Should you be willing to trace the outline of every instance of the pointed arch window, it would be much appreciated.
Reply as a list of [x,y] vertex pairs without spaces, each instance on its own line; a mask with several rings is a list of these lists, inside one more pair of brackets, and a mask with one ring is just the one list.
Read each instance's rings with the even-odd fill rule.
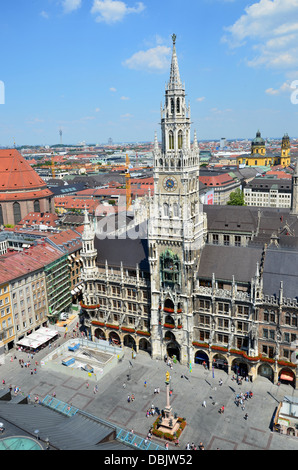
[[34,203],[34,212],[40,212],[40,204],[39,200],[35,200]]
[[163,204],[164,216],[168,217],[169,215],[169,207],[167,203],[165,203]]
[[174,136],[173,131],[170,131],[169,134],[169,149],[172,150],[174,149]]
[[179,208],[177,203],[174,203],[173,208],[174,217],[178,217],[179,215]]
[[182,130],[179,130],[178,135],[178,149],[182,149],[183,139],[183,137]]
[[174,100],[175,99],[171,98],[171,114],[174,114]]
[[180,99],[178,96],[176,103],[176,112],[179,113],[180,113]]
[[13,206],[14,224],[16,225],[20,222],[21,218],[21,211],[20,204],[18,202],[14,202]]

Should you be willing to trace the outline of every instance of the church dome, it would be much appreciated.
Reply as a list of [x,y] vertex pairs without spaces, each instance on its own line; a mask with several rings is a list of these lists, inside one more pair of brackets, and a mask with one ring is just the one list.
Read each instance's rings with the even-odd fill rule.
[[265,141],[261,136],[261,134],[259,130],[258,130],[256,134],[256,136],[252,141],[252,146],[265,146]]
[[48,188],[44,181],[16,149],[0,149],[0,226],[8,224],[15,225],[30,212],[53,212],[54,208],[52,207],[51,200],[53,194]]
[[5,192],[18,192],[47,189],[46,183],[44,182],[31,166],[16,149],[0,149],[0,193]]

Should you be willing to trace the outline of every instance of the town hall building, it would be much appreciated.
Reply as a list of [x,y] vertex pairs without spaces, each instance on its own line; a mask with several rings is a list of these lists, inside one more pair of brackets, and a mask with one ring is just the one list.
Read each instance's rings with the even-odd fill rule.
[[296,345],[298,313],[298,278],[296,267],[298,263],[298,177],[293,179],[293,204],[291,210],[225,206],[202,206],[199,197],[199,153],[196,132],[191,140],[190,106],[186,104],[186,93],[180,77],[176,49],[176,36],[172,35],[173,47],[169,81],[165,90],[165,100],[161,112],[161,146],[155,134],[154,152],[154,194],[146,196],[141,207],[136,204],[134,225],[128,214],[125,219],[126,233],[122,231],[118,216],[114,230],[107,236],[103,236],[103,224],[85,214],[81,256],[82,260],[83,300],[81,304],[81,324],[87,336],[93,340],[104,339],[122,347],[127,346],[136,351],[146,351],[155,359],[163,359],[167,354],[184,364],[206,363],[206,367],[220,367],[228,373],[244,376],[254,381],[260,374],[275,383],[284,380],[296,387]]

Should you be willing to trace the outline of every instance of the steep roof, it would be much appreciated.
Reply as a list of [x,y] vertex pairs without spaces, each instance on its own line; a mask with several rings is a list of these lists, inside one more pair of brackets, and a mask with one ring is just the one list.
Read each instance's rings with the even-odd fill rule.
[[64,252],[71,253],[75,251],[76,251],[82,247],[82,235],[77,232],[71,229],[67,229],[69,230],[64,230],[56,234],[54,234],[50,236],[48,236],[48,239],[53,242],[56,246],[60,247]]
[[211,279],[213,272],[216,279],[221,280],[232,281],[234,275],[234,277],[236,282],[240,282],[249,283],[256,273],[257,262],[260,264],[262,256],[262,247],[245,247],[225,246],[205,245],[202,251],[198,272],[198,277],[203,278]]
[[[46,184],[29,164],[16,149],[0,149],[0,192],[16,192],[40,190],[46,190]],[[52,193],[48,190],[47,190],[50,195]]]
[[[100,239],[96,236],[94,240],[94,245],[97,252],[97,265],[104,265],[107,260],[109,267],[120,267],[122,261],[124,268],[136,268],[137,263],[142,271],[149,271],[148,250],[148,242],[146,238],[129,238],[129,231],[125,238],[107,238]],[[138,226],[134,235],[137,234],[139,228]]]
[[281,281],[283,281],[283,298],[298,298],[298,277],[297,273],[298,253],[298,245],[296,237],[288,237],[288,240],[294,242],[292,247],[288,249],[280,246],[275,246],[269,247],[266,253],[264,265],[263,278],[264,294],[267,295],[279,297],[279,292]]
[[225,174],[221,174],[213,176],[214,175],[208,176],[199,176],[199,180],[205,185],[214,187],[219,186],[224,186],[232,183],[235,182],[235,178],[234,178],[228,173],[223,173]]

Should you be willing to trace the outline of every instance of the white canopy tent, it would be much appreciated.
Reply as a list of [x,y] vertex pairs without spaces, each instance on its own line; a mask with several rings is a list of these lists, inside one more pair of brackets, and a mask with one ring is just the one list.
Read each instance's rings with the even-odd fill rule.
[[26,348],[36,349],[55,338],[57,335],[58,337],[58,332],[54,330],[47,328],[41,327],[36,331],[18,341],[17,344],[19,346],[28,347]]

